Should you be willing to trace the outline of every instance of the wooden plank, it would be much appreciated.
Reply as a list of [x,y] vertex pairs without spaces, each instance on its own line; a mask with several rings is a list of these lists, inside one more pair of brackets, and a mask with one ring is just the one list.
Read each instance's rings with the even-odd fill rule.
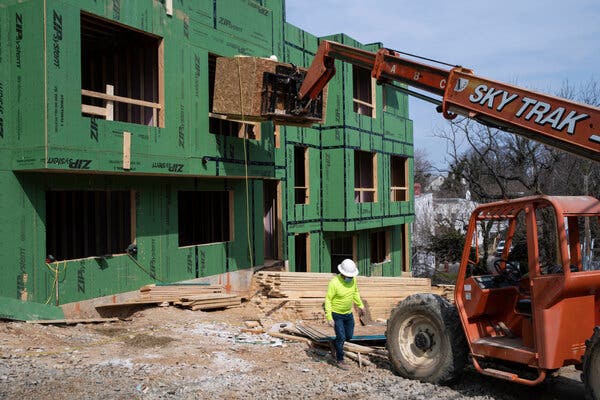
[[193,311],[202,310],[213,309],[222,308],[226,308],[232,306],[238,305],[241,303],[239,302],[230,301],[228,302],[219,303],[211,304],[201,304],[192,306],[189,308]]
[[99,305],[94,308],[99,309],[104,309],[124,307],[129,307],[142,305],[146,305],[159,304],[165,302],[162,300],[155,300],[151,299],[153,300],[140,300],[128,302],[116,303],[112,303]]
[[296,341],[305,343],[310,345],[312,342],[311,340],[304,337],[296,336],[282,333],[278,332],[268,332],[268,336],[269,335],[273,337],[279,338],[292,341]]
[[98,323],[113,322],[117,322],[121,320],[118,318],[89,318],[85,319],[67,319],[45,320],[29,320],[25,323],[36,324],[47,324],[66,325],[70,325],[86,323]]
[[162,105],[158,103],[151,102],[137,99],[133,99],[121,96],[111,95],[104,93],[92,91],[90,90],[82,89],[81,92],[83,96],[108,100],[114,101],[131,105],[135,105],[158,109],[160,110],[162,109]]
[[180,299],[182,301],[200,301],[204,300],[223,299],[230,299],[239,298],[239,296],[231,294],[215,293],[214,294],[196,295],[191,295],[181,296]]
[[158,83],[158,102],[160,103],[161,107],[158,110],[158,121],[155,121],[155,125],[159,127],[165,127],[165,118],[163,106],[165,103],[165,97],[164,64],[164,39],[161,39],[158,48],[158,69],[157,73]]
[[125,170],[129,170],[131,167],[131,133],[129,132],[123,132],[123,164],[122,168]]
[[90,105],[82,104],[82,113],[87,114],[99,116],[106,118],[107,114],[106,108],[102,107],[94,106]]
[[360,368],[364,365],[369,367],[374,365],[371,361],[366,358],[368,357],[361,357],[361,353],[355,353],[351,351],[345,351],[345,356],[357,362]]
[[[106,103],[106,119],[110,121],[114,121],[114,102],[111,100],[107,100]],[[106,94],[111,96],[114,95],[114,86],[112,85],[108,85],[107,83],[106,88]]]

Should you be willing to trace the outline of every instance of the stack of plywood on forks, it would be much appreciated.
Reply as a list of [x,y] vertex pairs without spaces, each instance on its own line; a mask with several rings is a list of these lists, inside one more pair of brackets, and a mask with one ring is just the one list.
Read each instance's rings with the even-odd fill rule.
[[[328,283],[335,274],[319,273],[286,272],[264,271],[254,275],[262,297],[258,305],[265,310],[278,308],[296,311],[299,318],[306,320],[324,320],[324,310],[323,305]],[[431,292],[431,282],[428,278],[396,277],[370,277],[358,276],[357,283],[362,299],[367,301],[371,319],[388,319],[392,309],[402,300],[413,293],[426,293]]]
[[194,310],[201,310],[222,308],[240,305],[241,299],[238,295],[227,294],[223,292],[223,287],[219,285],[195,284],[174,284],[170,285],[149,285],[143,286],[140,290],[140,299],[146,301],[167,302]]

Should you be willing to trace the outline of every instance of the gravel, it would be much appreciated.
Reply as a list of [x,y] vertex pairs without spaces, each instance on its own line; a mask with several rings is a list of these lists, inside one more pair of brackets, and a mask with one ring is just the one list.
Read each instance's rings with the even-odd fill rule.
[[[0,399],[72,399],[76,398],[95,399],[278,399],[472,399],[476,400],[503,399],[570,399],[583,398],[583,387],[575,371],[569,370],[537,387],[531,388],[482,376],[468,368],[460,381],[451,386],[439,386],[403,379],[391,373],[387,359],[373,359],[376,367],[360,368],[353,362],[349,371],[342,371],[334,366],[328,352],[311,348],[302,343],[282,341],[264,334],[256,335],[242,332],[243,320],[256,319],[257,309],[247,308],[217,312],[195,312],[173,308],[149,309],[135,315],[132,320],[100,325],[50,326],[0,321]],[[265,321],[264,327],[273,321]]]

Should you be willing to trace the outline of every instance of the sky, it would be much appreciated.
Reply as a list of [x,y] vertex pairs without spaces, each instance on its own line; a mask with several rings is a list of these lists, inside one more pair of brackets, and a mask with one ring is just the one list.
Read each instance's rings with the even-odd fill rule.
[[[287,21],[317,36],[344,33],[363,43],[382,42],[384,47],[419,55],[472,69],[476,75],[555,95],[565,83],[575,87],[600,78],[600,0],[576,0],[564,1],[520,0],[487,1],[483,0],[422,1],[384,0],[285,0]],[[409,103],[409,115],[413,122],[415,149],[424,149],[436,167],[443,170],[447,166],[446,143],[433,134],[446,126],[446,122],[433,105],[412,97]]]

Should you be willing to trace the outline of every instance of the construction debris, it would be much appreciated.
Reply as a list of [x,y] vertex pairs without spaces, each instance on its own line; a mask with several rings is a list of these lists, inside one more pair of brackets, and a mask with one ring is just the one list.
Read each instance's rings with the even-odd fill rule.
[[[310,346],[331,349],[331,344],[335,336],[331,327],[298,324],[294,325],[287,323],[283,325],[280,332],[278,329],[272,329],[267,333],[274,337],[290,341],[296,341],[305,343]],[[380,349],[369,346],[361,345],[347,341],[344,345],[345,354],[348,358],[357,362],[359,367],[366,366],[373,366],[374,364],[368,359],[368,355],[387,357],[387,354]],[[377,326],[369,327],[356,327],[355,334],[351,340],[366,340],[365,329],[372,331],[375,329],[382,335],[371,335],[368,340],[385,340],[385,327]]]

